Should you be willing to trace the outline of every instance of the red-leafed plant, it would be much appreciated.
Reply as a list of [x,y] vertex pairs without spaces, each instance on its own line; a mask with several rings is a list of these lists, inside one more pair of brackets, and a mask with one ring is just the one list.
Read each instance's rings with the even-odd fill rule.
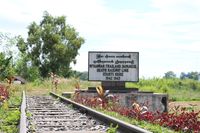
[[[109,111],[113,111],[118,113],[121,115],[140,120],[144,120],[149,122],[151,123],[158,124],[165,127],[168,127],[176,131],[188,132],[192,132],[197,133],[200,131],[200,111],[198,112],[190,111],[186,111],[184,108],[182,109],[178,112],[176,111],[181,107],[176,107],[173,109],[175,110],[170,113],[164,113],[156,112],[156,113],[148,111],[145,106],[140,106],[139,104],[135,103],[134,103],[132,108],[122,107],[118,104],[116,104],[118,100],[117,101],[115,96],[110,102],[115,101],[115,103],[113,104],[108,104],[108,102],[105,102],[103,107],[102,105],[102,101],[98,99],[100,98],[98,97],[89,98],[83,97],[78,97],[74,99],[76,100],[75,101],[90,107],[96,108],[100,108],[99,107]],[[102,99],[103,99],[106,101],[103,96],[104,95],[100,95]]]
[[98,94],[98,98],[96,99],[100,102],[100,106],[103,108],[105,108],[108,104],[109,90],[107,90],[105,91],[102,86],[98,86],[97,88],[96,86],[96,90]]
[[8,90],[5,86],[1,85],[0,86],[0,103],[9,98],[9,94]]

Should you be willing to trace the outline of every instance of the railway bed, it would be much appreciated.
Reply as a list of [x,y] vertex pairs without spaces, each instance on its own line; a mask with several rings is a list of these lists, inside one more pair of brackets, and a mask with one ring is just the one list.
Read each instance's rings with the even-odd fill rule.
[[23,98],[21,108],[20,129],[20,133],[105,133],[109,128],[110,124],[118,125],[117,133],[150,133],[150,132],[141,128],[122,121],[112,117],[104,114],[85,106],[70,100],[57,94],[50,92],[50,95],[44,96],[25,96],[25,94],[23,91]]
[[26,98],[27,104],[26,108],[28,117],[27,116],[28,124],[28,128],[27,132],[33,133],[34,132],[47,132],[51,131],[55,132],[56,131],[69,131],[67,132],[76,131],[91,131],[106,132],[108,126],[103,123],[96,120],[91,117],[84,114],[77,110],[74,110],[69,104],[65,104],[59,101],[51,96],[27,96]]

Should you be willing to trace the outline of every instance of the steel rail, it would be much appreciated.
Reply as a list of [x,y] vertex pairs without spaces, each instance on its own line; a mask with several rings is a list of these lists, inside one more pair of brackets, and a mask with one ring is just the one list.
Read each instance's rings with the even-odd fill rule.
[[20,121],[20,126],[19,129],[20,127],[19,133],[26,133],[26,102],[25,93],[23,90],[22,96],[22,100],[21,107],[20,112],[21,110]]
[[112,124],[111,123],[115,126],[118,125],[118,130],[123,133],[151,133],[151,132],[136,126],[120,120],[110,116],[104,114],[95,110],[78,103],[75,102],[69,99],[59,95],[53,92],[50,92],[50,96],[51,95],[56,98],[59,98],[62,102],[67,103],[73,105],[71,106],[81,111],[82,112],[84,112],[89,115],[94,117],[94,118],[103,122],[108,125]]

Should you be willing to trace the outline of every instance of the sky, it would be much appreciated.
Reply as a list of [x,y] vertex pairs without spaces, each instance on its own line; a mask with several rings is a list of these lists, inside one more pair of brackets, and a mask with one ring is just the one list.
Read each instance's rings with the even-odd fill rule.
[[67,19],[67,23],[75,28],[84,39],[85,37],[85,42],[82,46],[77,57],[77,65],[72,65],[73,69],[80,71],[88,71],[88,51],[106,51],[139,52],[139,71],[140,77],[150,78],[151,77],[162,77],[168,71],[173,71],[178,75],[182,72],[200,71],[200,0],[1,0],[0,9],[0,32],[10,33],[14,35],[22,35],[23,37],[27,37],[28,25],[34,21],[38,23],[42,20],[43,12],[48,11],[51,15],[56,16],[64,15]]

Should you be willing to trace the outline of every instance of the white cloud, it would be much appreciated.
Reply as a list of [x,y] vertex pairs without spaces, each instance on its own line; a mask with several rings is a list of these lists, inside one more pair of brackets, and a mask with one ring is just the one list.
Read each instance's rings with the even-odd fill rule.
[[[199,62],[200,54],[199,44],[200,42],[199,36],[200,28],[199,21],[200,23],[199,11],[195,12],[192,10],[200,4],[198,1],[193,2],[189,1],[169,0],[171,1],[157,1],[155,0],[153,6],[159,10],[146,13],[137,13],[133,10],[135,9],[126,11],[125,14],[119,12],[112,14],[107,24],[108,29],[104,30],[96,28],[97,33],[104,37],[109,36],[109,39],[105,40],[103,44],[96,42],[97,46],[92,50],[115,51],[140,51],[140,72],[140,76],[162,76],[166,72],[170,70],[179,73],[183,71],[200,71],[200,60]],[[79,61],[84,61],[84,57],[83,55]],[[104,28],[104,23],[100,23],[103,25]],[[79,68],[77,65],[77,69]]]
[[[82,71],[87,69],[87,52],[92,50],[113,51],[140,51],[140,57],[141,75],[146,76],[158,76],[169,70],[172,70],[176,72],[197,70],[200,71],[200,65],[199,61],[200,55],[199,45],[200,41],[199,37],[200,31],[200,0],[195,0],[191,1],[187,0],[170,0],[164,1],[156,0],[152,0],[152,6],[155,10],[148,9],[150,10],[147,12],[139,12],[134,9],[112,10],[105,4],[105,0],[59,0],[41,0],[28,0],[7,0],[1,2],[0,9],[0,18],[5,18],[14,22],[13,23],[21,23],[22,26],[17,33],[25,34],[28,30],[24,29],[33,21],[39,22],[42,17],[43,11],[47,10],[50,14],[58,16],[63,15],[67,16],[67,22],[75,27],[82,37],[86,38],[86,42],[82,47],[80,51],[80,56],[77,57],[77,64],[74,68]],[[16,32],[15,29],[5,29],[14,32]],[[0,27],[1,30],[6,30],[1,27]],[[194,67],[190,64],[196,65]]]

